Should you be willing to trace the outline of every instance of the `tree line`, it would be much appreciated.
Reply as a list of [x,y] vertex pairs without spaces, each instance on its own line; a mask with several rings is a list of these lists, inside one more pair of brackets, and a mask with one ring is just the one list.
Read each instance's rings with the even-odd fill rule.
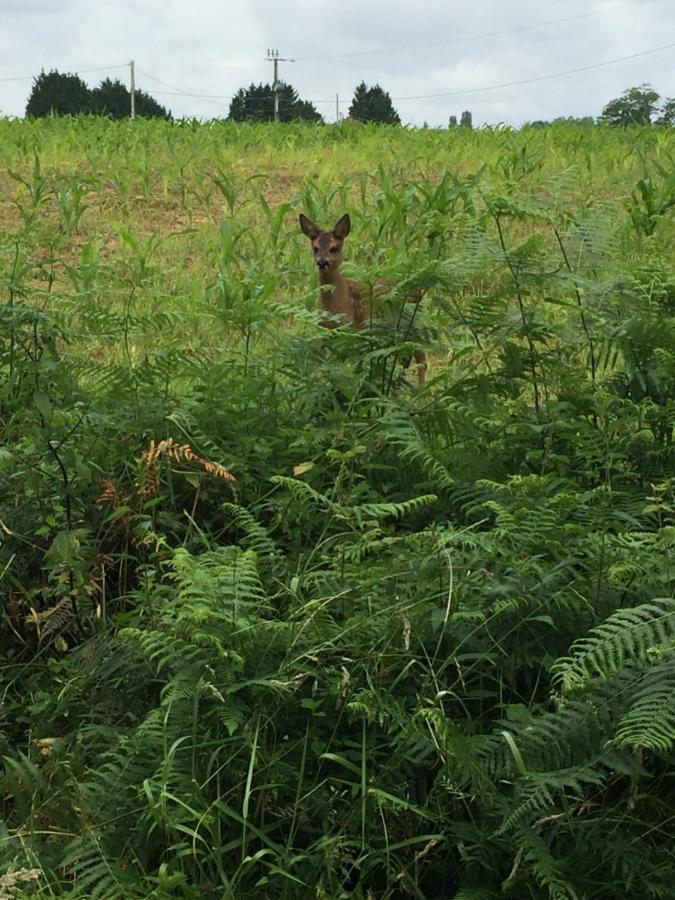
[[[392,102],[390,95],[379,84],[369,87],[362,81],[356,88],[348,112],[348,118],[356,121],[389,124],[401,124],[401,119]],[[252,84],[247,88],[241,88],[231,102],[228,117],[236,121],[269,121],[273,119],[273,85],[262,83],[258,85]],[[296,91],[289,84],[279,83],[278,87],[279,103],[279,117],[281,121],[290,121],[300,119],[312,121],[321,121],[322,117],[311,102],[299,99]]]
[[601,120],[616,125],[642,124],[647,125],[652,124],[670,127],[675,126],[675,98],[664,99],[661,103],[661,96],[649,85],[644,84],[637,87],[629,88],[618,98],[611,101],[604,107]]
[[[121,119],[129,116],[131,100],[130,92],[126,85],[119,80],[103,79],[97,87],[92,89],[76,74],[60,73],[54,69],[47,73],[43,71],[35,78],[26,108],[26,117],[42,117],[54,114],[59,115],[76,115],[81,113],[107,116],[114,119]],[[171,113],[146,92],[136,89],[135,94],[135,109],[137,116],[171,118]]]
[[[106,79],[96,88],[90,89],[79,76],[53,70],[48,73],[43,72],[35,79],[26,108],[26,115],[32,117],[86,113],[105,115],[115,118],[128,117],[130,110],[130,91],[121,81]],[[400,124],[401,120],[393,105],[390,95],[378,85],[369,87],[363,82],[356,87],[348,115],[357,121]],[[252,84],[240,89],[231,100],[228,118],[234,121],[266,122],[274,119],[273,84]],[[300,120],[320,122],[323,118],[311,101],[301,99],[291,84],[280,82],[277,88],[278,95],[279,117],[282,122]],[[171,118],[171,114],[148,94],[138,89],[134,92],[136,115]]]
[[[43,72],[35,79],[26,108],[26,115],[32,117],[85,113],[108,116],[117,119],[128,117],[130,110],[130,91],[120,80],[104,79],[96,88],[90,89],[80,76],[53,71]],[[649,85],[644,84],[625,90],[621,96],[608,102],[597,121],[620,126],[639,124],[675,127],[675,98],[663,98]],[[355,89],[348,111],[348,120],[397,125],[402,121],[389,94],[378,84],[369,87],[362,81]],[[251,84],[240,89],[231,100],[227,118],[234,121],[268,122],[274,119],[273,85],[267,83]],[[301,120],[320,123],[324,119],[311,101],[302,99],[290,84],[281,82],[277,85],[279,118],[283,122]],[[135,94],[135,109],[138,116],[171,118],[171,113],[146,92],[136,89]],[[457,115],[449,115],[448,128],[473,128],[472,112],[464,110],[458,123]],[[591,115],[581,118],[563,117],[552,120],[591,125],[597,122]],[[550,121],[538,120],[527,124],[534,126],[549,125]]]

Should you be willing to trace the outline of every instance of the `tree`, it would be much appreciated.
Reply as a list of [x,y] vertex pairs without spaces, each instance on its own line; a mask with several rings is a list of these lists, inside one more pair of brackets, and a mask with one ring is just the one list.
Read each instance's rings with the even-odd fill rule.
[[[251,84],[247,89],[241,88],[231,101],[228,118],[235,121],[254,121],[261,122],[272,121],[274,117],[273,87],[269,84]],[[300,99],[294,88],[290,85],[280,82],[278,86],[279,100],[279,117],[282,122],[301,120],[319,122],[322,118],[311,102]]]
[[560,116],[550,120],[534,120],[524,123],[523,128],[541,128],[555,126],[566,125],[584,127],[592,127],[595,123],[594,117],[588,116],[578,117],[570,116]]
[[[120,81],[106,78],[91,93],[91,111],[99,115],[106,115],[114,119],[127,118],[130,114],[130,90]],[[137,116],[148,117],[171,118],[171,114],[151,96],[138,88],[135,92],[135,111]]]
[[641,124],[646,125],[651,124],[652,118],[656,111],[659,98],[659,94],[649,85],[645,84],[625,90],[620,97],[610,101],[603,109],[601,120],[610,124],[624,126],[632,124]]
[[349,110],[349,116],[364,122],[376,122],[386,124],[400,124],[400,118],[392,103],[391,96],[378,85],[369,88],[362,81],[356,88]]
[[97,115],[106,115],[114,119],[121,119],[130,115],[130,93],[124,84],[118,80],[113,81],[106,77],[92,92],[92,108]]
[[654,124],[662,126],[675,127],[675,98],[669,98],[663,103],[660,110],[660,115]]
[[163,118],[172,119],[172,113],[159,103],[149,94],[143,91],[137,89],[135,93],[135,107],[136,115],[148,118]]
[[[113,81],[107,78],[101,82],[97,88],[90,90],[84,81],[76,75],[64,74],[52,69],[48,74],[43,72],[35,79],[26,109],[26,116],[43,117],[52,114],[62,115],[84,113],[103,115],[116,119],[127,118],[130,114],[130,93],[127,87],[118,80]],[[171,114],[147,93],[137,90],[135,94],[135,107],[137,116],[171,118]]]
[[453,129],[458,127],[458,121],[456,115],[450,115],[448,124],[448,128]]
[[64,115],[75,115],[79,113],[91,111],[91,93],[85,82],[78,75],[62,73],[52,69],[48,74],[43,71],[34,80],[31,93],[26,106],[26,116],[33,117],[43,117],[51,114]]
[[460,120],[460,125],[469,129],[472,129],[472,115],[470,111],[467,110],[462,112]]

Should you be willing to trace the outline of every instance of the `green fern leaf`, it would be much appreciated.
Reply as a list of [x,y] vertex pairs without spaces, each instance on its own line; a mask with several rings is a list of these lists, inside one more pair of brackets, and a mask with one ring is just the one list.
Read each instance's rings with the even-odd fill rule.
[[619,746],[639,747],[666,752],[671,750],[675,742],[675,658],[671,654],[667,658],[654,664],[638,682],[631,707],[618,723],[615,743]]
[[572,645],[570,657],[558,660],[554,667],[554,678],[566,692],[586,685],[595,675],[605,680],[627,665],[646,662],[655,648],[665,645],[675,638],[675,600],[671,598],[661,598],[631,609],[619,609],[604,622],[592,629],[590,636],[577,641]]

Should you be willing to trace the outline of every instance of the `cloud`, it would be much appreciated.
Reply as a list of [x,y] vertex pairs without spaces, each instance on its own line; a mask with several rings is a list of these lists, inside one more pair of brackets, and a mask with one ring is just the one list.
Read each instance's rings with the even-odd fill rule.
[[20,3],[15,0],[0,0],[0,15],[3,19],[42,16],[47,16],[52,17],[61,15],[65,12],[71,4],[71,0],[20,0]]
[[[280,64],[280,74],[328,116],[333,115],[337,93],[346,112],[354,88],[361,80],[382,85],[393,97],[404,122],[446,124],[449,116],[470,108],[475,123],[520,122],[563,115],[598,115],[607,101],[631,85],[649,82],[666,95],[675,92],[675,53],[662,52],[583,73],[475,93],[475,89],[527,80],[628,55],[675,40],[675,5],[669,0],[548,0],[474,1],[471,5],[439,0],[412,3],[405,0],[331,0],[227,0],[122,0],[112,5],[81,0],[0,0],[3,28],[0,37],[0,109],[11,115],[22,115],[33,76],[43,68],[80,72],[102,66],[118,67],[82,75],[92,85],[105,76],[129,78],[125,65],[132,57],[139,67],[138,84],[178,115],[210,117],[227,114],[230,96],[243,84],[272,81],[272,66],[264,59],[268,46],[298,61]],[[191,94],[218,95],[200,98],[187,96],[168,84]],[[25,81],[1,81],[15,76],[27,76]]]

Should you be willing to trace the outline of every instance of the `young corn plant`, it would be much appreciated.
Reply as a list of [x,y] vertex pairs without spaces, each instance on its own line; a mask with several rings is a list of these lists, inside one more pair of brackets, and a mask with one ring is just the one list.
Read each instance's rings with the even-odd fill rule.
[[[673,441],[675,376],[673,230],[664,163],[674,151],[672,133],[573,125],[448,131],[324,125],[54,119],[0,122],[0,166],[15,173],[0,207],[0,626],[0,892],[15,898],[301,898],[609,900],[672,896],[673,670]],[[321,224],[350,211],[354,225],[346,271],[365,285],[388,282],[387,331],[321,328],[313,272],[294,216],[300,210]],[[429,380],[421,390],[400,363],[420,344],[429,356]],[[64,212],[53,208],[49,185],[71,185],[72,172],[85,192]],[[647,172],[653,180],[628,228],[621,201]],[[414,288],[425,292],[412,320],[403,299]]]

